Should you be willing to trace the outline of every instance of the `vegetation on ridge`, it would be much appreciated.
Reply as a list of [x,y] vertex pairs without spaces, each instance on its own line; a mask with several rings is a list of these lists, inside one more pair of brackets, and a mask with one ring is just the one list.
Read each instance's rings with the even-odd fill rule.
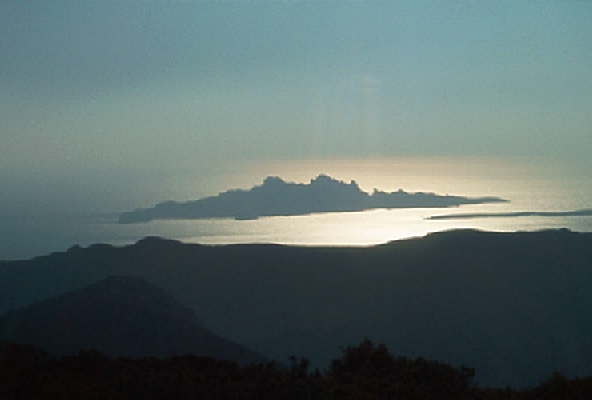
[[419,358],[411,359],[392,356],[384,345],[375,346],[368,338],[357,346],[343,349],[343,356],[333,361],[326,371],[309,371],[308,359],[291,357],[291,365],[286,367],[274,362],[241,366],[233,362],[189,355],[159,360],[152,358],[110,358],[95,350],[81,351],[78,355],[58,358],[32,346],[5,344],[0,353],[0,397],[8,399],[75,399],[82,400],[101,399],[105,400],[126,398],[165,399],[285,400],[416,399],[460,400],[479,399],[483,400],[592,399],[592,378],[569,380],[557,372],[537,387],[524,390],[480,388],[471,383],[475,370],[465,367],[455,368],[448,364]]

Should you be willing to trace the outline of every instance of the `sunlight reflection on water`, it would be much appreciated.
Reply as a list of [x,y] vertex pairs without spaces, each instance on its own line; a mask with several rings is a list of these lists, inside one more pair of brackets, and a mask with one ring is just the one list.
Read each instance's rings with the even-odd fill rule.
[[[262,218],[258,220],[237,221],[230,219],[155,221],[144,224],[117,225],[117,214],[57,216],[20,218],[3,218],[0,228],[3,241],[0,245],[0,259],[26,258],[55,251],[62,251],[75,244],[83,246],[99,242],[120,245],[132,243],[148,235],[153,235],[195,243],[210,244],[253,243],[274,243],[300,245],[347,245],[366,246],[409,237],[422,236],[430,232],[459,228],[472,228],[495,231],[535,230],[566,227],[575,231],[592,231],[592,217],[542,217],[486,218],[439,220],[425,220],[428,216],[461,213],[494,213],[524,211],[566,211],[592,207],[592,186],[590,177],[539,164],[490,159],[405,158],[392,160],[350,160],[264,163],[244,168],[220,181],[220,192],[232,188],[248,188],[261,183],[266,176],[277,175],[288,181],[307,182],[322,172],[348,182],[353,179],[367,192],[376,188],[387,191],[406,190],[470,196],[498,196],[512,201],[507,203],[462,206],[454,208],[371,210],[362,212],[317,214],[302,216]],[[186,182],[187,192],[180,195],[188,199],[195,199],[189,188],[195,188],[200,182]]]
[[459,228],[471,228],[500,231],[534,230],[565,227],[580,231],[592,231],[592,217],[552,217],[478,218],[467,220],[425,220],[427,216],[460,213],[492,213],[531,210],[543,211],[572,210],[591,207],[592,187],[587,177],[570,175],[559,168],[550,168],[547,164],[519,162],[512,160],[465,158],[402,158],[391,160],[344,160],[270,163],[257,165],[236,175],[237,181],[246,182],[245,188],[258,184],[268,175],[277,175],[288,181],[307,182],[321,172],[348,182],[353,178],[364,191],[372,191],[374,187],[392,192],[401,188],[407,191],[421,191],[472,196],[498,196],[508,199],[510,203],[462,206],[458,208],[373,210],[361,212],[317,214],[307,216],[262,218],[256,221],[242,221],[224,220],[175,222],[175,224],[203,225],[207,235],[197,234],[184,237],[185,241],[211,244],[261,242],[307,245],[371,245],[397,239],[424,235],[430,232]]

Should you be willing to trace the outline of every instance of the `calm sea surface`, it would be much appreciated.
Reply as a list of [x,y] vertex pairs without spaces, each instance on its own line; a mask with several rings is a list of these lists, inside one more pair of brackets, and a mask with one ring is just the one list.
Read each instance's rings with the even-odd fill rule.
[[[365,192],[376,188],[387,191],[394,191],[399,189],[471,196],[497,196],[510,200],[511,203],[464,206],[457,208],[380,210],[346,213],[331,213],[292,217],[273,217],[250,221],[221,220],[155,221],[145,224],[120,225],[116,223],[118,213],[88,214],[68,214],[28,217],[0,217],[0,259],[22,259],[57,251],[63,251],[75,244],[85,246],[98,242],[119,245],[131,243],[147,235],[156,235],[188,242],[209,244],[248,243],[276,243],[306,245],[354,245],[363,246],[455,228],[474,228],[497,231],[534,230],[565,227],[577,231],[592,231],[592,217],[529,217],[426,220],[427,216],[457,213],[493,213],[523,211],[565,211],[592,208],[592,183],[589,175],[573,169],[556,167],[540,162],[519,163],[511,160],[479,159],[435,159],[408,158],[392,160],[346,160],[258,164],[234,174],[218,184],[225,186],[209,194],[236,187],[247,188],[260,183],[267,175],[278,175],[288,181],[307,182],[321,172],[349,182],[353,178]],[[180,199],[164,193],[162,200],[174,198],[178,201],[199,198],[189,190],[175,193]],[[187,188],[195,187],[200,182],[187,182]]]

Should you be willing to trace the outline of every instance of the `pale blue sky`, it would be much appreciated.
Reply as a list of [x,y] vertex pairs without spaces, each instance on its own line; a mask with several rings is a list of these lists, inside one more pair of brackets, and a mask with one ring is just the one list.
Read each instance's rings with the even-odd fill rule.
[[0,189],[4,194],[0,205],[5,209],[34,206],[33,197],[72,204],[79,208],[134,207],[141,196],[162,200],[164,194],[148,187],[151,179],[174,180],[175,176],[192,176],[193,182],[222,174],[229,168],[258,161],[373,157],[428,156],[546,157],[591,166],[588,160],[592,147],[592,2],[586,1],[355,1],[278,1],[222,2],[148,1],[34,1],[0,2]]

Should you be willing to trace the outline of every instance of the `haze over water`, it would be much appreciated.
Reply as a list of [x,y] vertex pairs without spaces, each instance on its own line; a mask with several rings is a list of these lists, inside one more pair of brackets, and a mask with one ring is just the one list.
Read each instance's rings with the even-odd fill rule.
[[[0,259],[19,259],[65,250],[75,244],[85,246],[99,242],[121,245],[133,242],[147,235],[155,235],[193,243],[212,244],[251,243],[275,243],[301,245],[344,245],[367,246],[448,229],[469,228],[498,231],[536,230],[551,228],[567,228],[577,231],[592,231],[592,217],[542,217],[484,218],[437,220],[425,220],[428,216],[461,213],[500,213],[522,211],[570,211],[592,207],[592,186],[587,172],[541,162],[535,159],[528,160],[457,157],[407,157],[388,159],[363,159],[253,163],[208,183],[210,195],[233,188],[247,189],[262,182],[266,176],[277,175],[288,181],[306,183],[321,172],[347,182],[354,179],[364,191],[370,192],[375,188],[387,191],[402,189],[411,192],[421,191],[468,196],[498,196],[511,201],[506,203],[461,206],[456,208],[374,210],[346,213],[326,213],[301,216],[261,218],[257,220],[239,221],[228,219],[153,221],[146,224],[117,225],[117,213],[124,210],[109,212],[63,212],[25,217],[2,217],[2,242],[0,246]],[[187,201],[202,197],[200,183],[178,180],[177,191],[170,191],[170,183],[159,186],[158,180],[148,190],[161,193],[158,201],[168,200]],[[129,209],[153,204],[130,204]]]

